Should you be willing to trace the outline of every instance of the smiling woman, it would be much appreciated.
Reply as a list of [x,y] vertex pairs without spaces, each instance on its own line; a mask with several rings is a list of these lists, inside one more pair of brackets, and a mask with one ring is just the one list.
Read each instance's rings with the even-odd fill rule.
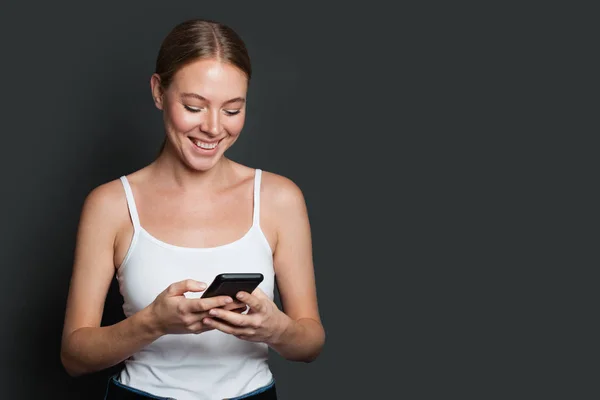
[[[145,398],[208,399],[276,399],[275,383],[268,362],[269,347],[288,360],[310,362],[319,355],[326,339],[317,304],[310,227],[303,193],[291,180],[276,174],[244,166],[225,157],[225,152],[236,142],[244,127],[248,83],[251,77],[250,59],[243,41],[231,28],[213,21],[193,20],[178,24],[163,41],[150,83],[154,103],[164,116],[165,142],[157,159],[141,169],[98,186],[87,196],[81,215],[62,340],[61,357],[65,369],[74,376],[92,373],[124,362],[124,368],[109,381],[105,399]],[[202,298],[201,293],[221,273],[261,273],[264,278],[252,294],[240,290],[234,298],[224,295]],[[125,320],[110,326],[100,326],[107,290],[116,273],[124,303]],[[273,302],[275,283],[279,288],[282,310]]]
[[189,168],[204,171],[213,167],[224,153],[237,139],[243,127],[245,118],[245,99],[248,83],[248,77],[246,73],[235,66],[225,62],[218,57],[195,60],[180,68],[168,87],[164,87],[159,74],[153,74],[151,81],[156,107],[163,110],[166,132],[166,141],[163,151],[178,151]]
[[[244,43],[234,30],[222,24],[198,23],[200,21],[188,21],[179,25],[163,42],[157,58],[155,74],[151,78],[152,90],[156,106],[163,110],[163,100],[165,96],[169,97],[180,106],[165,113],[165,117],[170,116],[184,118],[181,114],[181,106],[190,113],[205,114],[184,120],[187,124],[212,123],[207,132],[218,130],[219,119],[214,116],[220,112],[231,117],[238,115],[236,119],[227,124],[232,130],[234,138],[229,145],[233,144],[244,123],[245,101],[247,86],[252,74],[251,62]],[[210,149],[221,140],[198,138],[200,148]],[[169,125],[167,124],[167,136],[161,148],[161,153],[169,143]],[[224,99],[231,92],[233,97]],[[225,146],[221,145],[221,155]],[[182,128],[188,126],[184,122]]]

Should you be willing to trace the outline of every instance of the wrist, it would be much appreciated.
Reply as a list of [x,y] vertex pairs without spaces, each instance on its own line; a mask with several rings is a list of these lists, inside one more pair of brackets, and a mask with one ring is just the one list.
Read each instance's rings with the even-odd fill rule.
[[282,313],[282,317],[277,329],[275,335],[273,335],[270,345],[276,347],[287,341],[287,338],[291,335],[294,330],[294,326],[298,323],[284,313]]
[[139,316],[139,323],[140,327],[144,333],[150,336],[155,339],[165,334],[161,326],[158,322],[153,306],[152,305],[140,311]]

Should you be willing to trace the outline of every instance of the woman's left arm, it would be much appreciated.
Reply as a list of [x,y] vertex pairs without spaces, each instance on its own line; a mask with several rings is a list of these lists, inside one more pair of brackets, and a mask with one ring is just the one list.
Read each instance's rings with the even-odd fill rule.
[[315,360],[322,350],[325,340],[325,332],[321,322],[318,306],[313,261],[311,232],[306,204],[302,193],[296,184],[286,178],[278,176],[274,179],[277,189],[270,193],[268,202],[273,216],[272,221],[277,221],[277,239],[274,254],[274,265],[280,297],[284,312],[278,309],[274,302],[258,288],[251,294],[240,292],[238,298],[249,306],[249,314],[243,315],[220,309],[214,309],[209,313],[215,318],[206,318],[205,323],[241,339],[266,343],[283,357],[289,360],[308,362]]
[[274,263],[281,302],[286,315],[280,335],[275,335],[270,346],[284,357],[291,360],[310,362],[317,358],[321,351],[325,340],[325,333],[321,321],[318,308],[313,260],[311,230],[305,201],[302,192],[292,181],[280,177],[280,186],[276,196],[276,204],[278,227],[277,243],[274,255]]

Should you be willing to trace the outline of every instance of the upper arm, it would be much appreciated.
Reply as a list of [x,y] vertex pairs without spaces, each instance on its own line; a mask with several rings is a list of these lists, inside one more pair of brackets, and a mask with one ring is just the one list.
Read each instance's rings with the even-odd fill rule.
[[63,335],[63,340],[76,329],[83,327],[95,327],[100,325],[107,293],[115,271],[113,258],[115,237],[117,229],[115,207],[118,203],[118,193],[113,181],[98,187],[88,194],[83,204],[77,233],[73,267],[66,308]]
[[298,186],[290,180],[284,177],[272,175],[273,186],[271,205],[275,211],[274,216],[277,222],[277,242],[274,254],[274,264],[280,296],[283,308],[287,315],[293,319],[310,318],[320,322],[320,318],[318,308],[313,259],[311,231],[306,204],[303,194]]

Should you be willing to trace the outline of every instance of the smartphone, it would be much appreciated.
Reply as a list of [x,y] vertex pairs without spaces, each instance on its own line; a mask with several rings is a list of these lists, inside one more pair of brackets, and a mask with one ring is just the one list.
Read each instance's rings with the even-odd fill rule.
[[235,300],[237,292],[242,291],[252,293],[257,286],[265,279],[261,273],[223,273],[218,275],[217,275],[213,281],[201,296],[201,298],[206,298],[224,295],[229,296]]

